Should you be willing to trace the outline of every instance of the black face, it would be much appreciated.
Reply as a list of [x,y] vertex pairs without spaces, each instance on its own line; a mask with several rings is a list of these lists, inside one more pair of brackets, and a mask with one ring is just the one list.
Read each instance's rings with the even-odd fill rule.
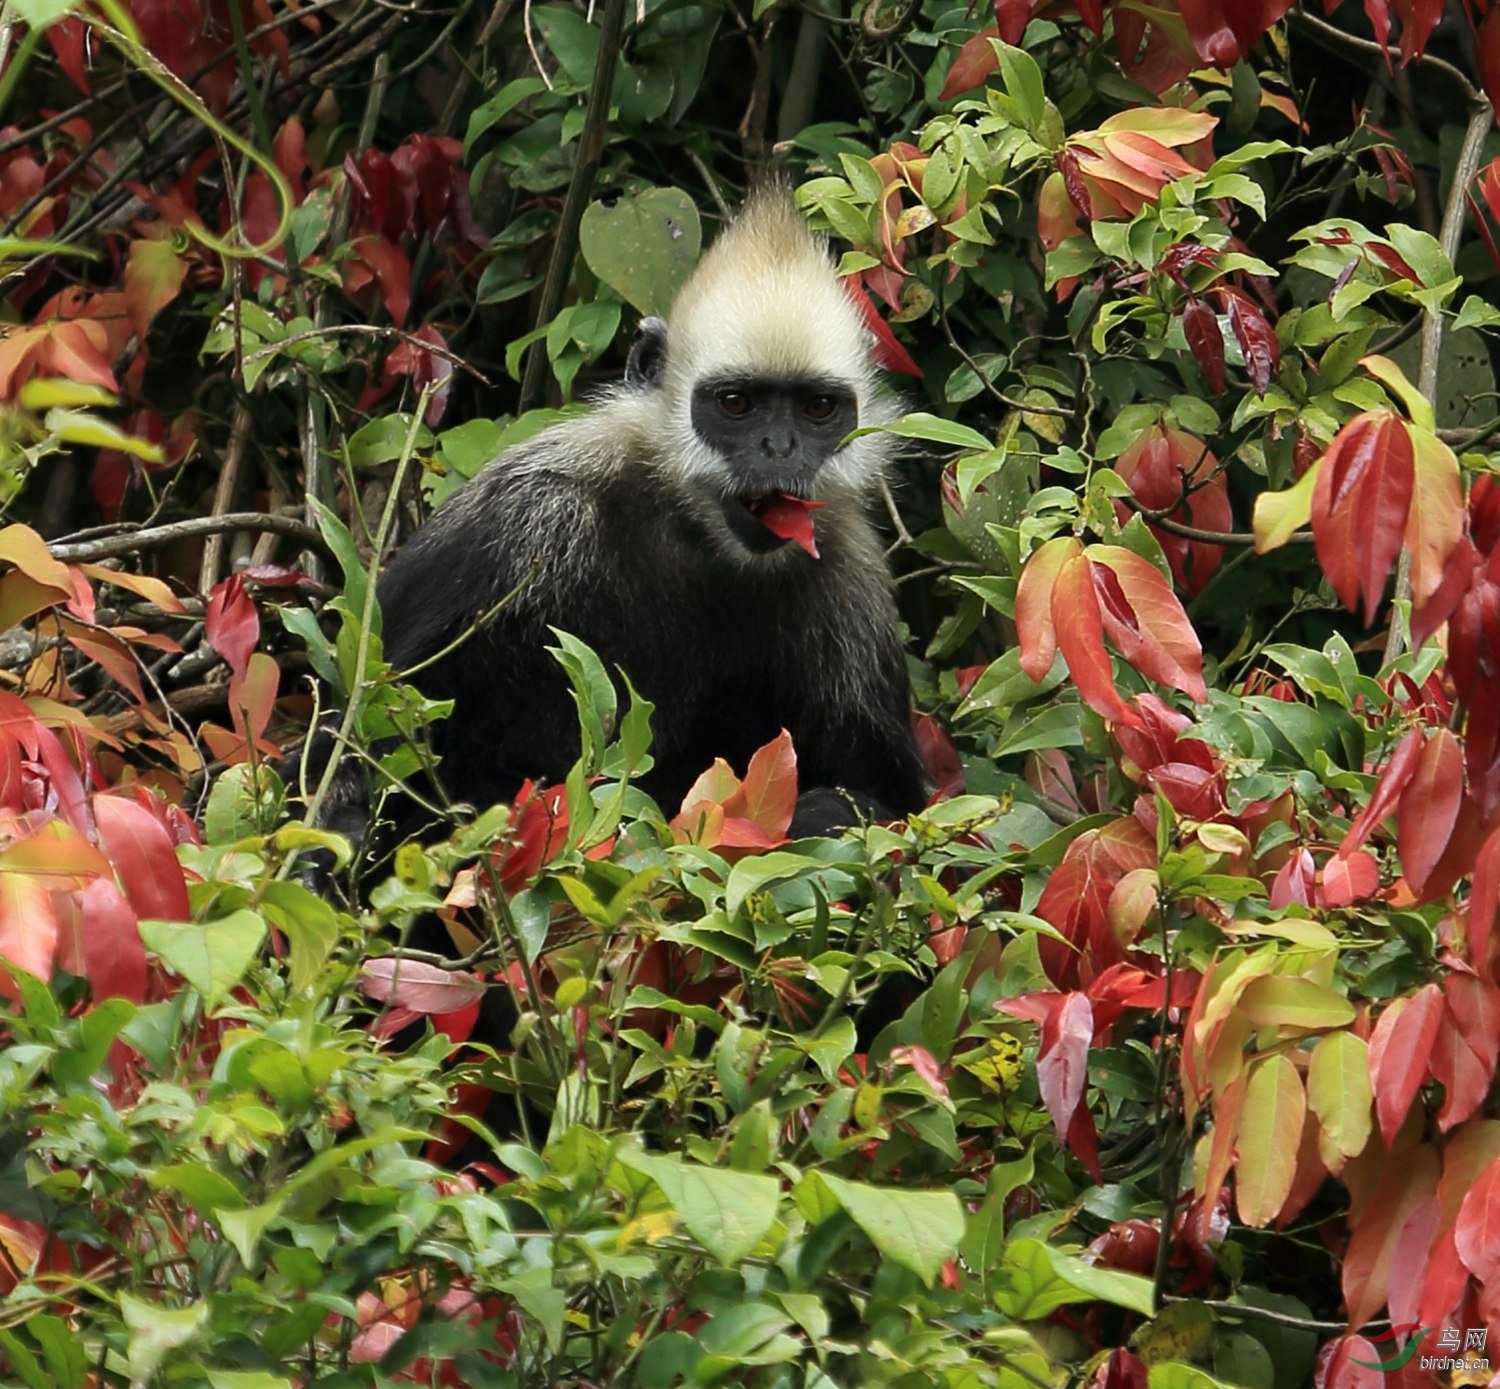
[[841,440],[859,424],[855,394],[844,383],[812,378],[730,377],[702,382],[694,389],[690,416],[695,432],[723,457],[731,480],[724,514],[733,533],[752,550],[769,550],[787,543],[760,523],[752,507],[772,493],[812,497],[817,473],[837,449]]

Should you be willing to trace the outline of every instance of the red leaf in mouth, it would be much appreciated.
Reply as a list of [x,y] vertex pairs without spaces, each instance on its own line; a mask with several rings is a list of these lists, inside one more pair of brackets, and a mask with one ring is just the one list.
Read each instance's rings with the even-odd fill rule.
[[748,503],[749,508],[764,527],[783,539],[793,541],[815,559],[819,557],[814,532],[812,512],[823,507],[827,503],[808,500],[778,491]]

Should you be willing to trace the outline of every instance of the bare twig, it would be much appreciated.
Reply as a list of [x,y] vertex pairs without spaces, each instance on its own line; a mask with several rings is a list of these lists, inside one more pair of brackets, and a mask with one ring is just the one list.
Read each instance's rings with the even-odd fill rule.
[[[1195,541],[1220,545],[1254,547],[1257,538],[1251,533],[1214,531],[1182,523],[1145,507],[1132,496],[1126,495],[1120,499],[1151,524],[1157,526],[1171,534]],[[1312,543],[1314,537],[1312,531],[1297,531],[1288,536],[1286,543]]]
[[433,344],[412,333],[391,325],[352,324],[319,326],[291,335],[284,339],[256,350],[245,357],[243,365],[250,365],[301,343],[327,337],[347,335],[386,339],[399,339],[448,362],[471,376],[486,387],[493,387],[493,382],[459,355],[444,347]]
[[[242,403],[236,406],[229,442],[220,470],[211,509],[211,520],[230,513],[247,451],[252,422],[250,412]],[[207,594],[219,579],[224,545],[223,535],[234,527],[228,527],[208,533],[201,558],[198,587],[200,593]]]
[[156,526],[120,531],[114,534],[76,543],[58,543],[49,547],[54,558],[66,563],[94,562],[147,550],[159,549],[182,540],[240,530],[269,531],[292,538],[304,545],[327,553],[327,547],[316,529],[293,517],[246,512],[191,518]]
[[[563,205],[537,315],[537,326],[549,324],[561,308],[566,289],[572,275],[581,220],[588,203],[605,144],[610,103],[625,18],[626,0],[606,0],[601,21],[599,47],[576,161]],[[536,341],[528,351],[520,397],[520,410],[525,411],[540,403],[547,360],[543,344]]]

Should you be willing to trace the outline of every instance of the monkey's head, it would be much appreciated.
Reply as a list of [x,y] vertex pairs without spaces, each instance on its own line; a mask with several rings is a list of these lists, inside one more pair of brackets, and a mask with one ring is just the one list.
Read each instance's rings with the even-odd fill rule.
[[865,499],[879,484],[890,446],[887,436],[871,435],[839,447],[851,430],[891,420],[896,409],[880,397],[869,335],[825,248],[809,231],[784,188],[772,185],[753,195],[735,221],[717,238],[679,294],[666,321],[646,319],[631,354],[627,386],[661,393],[664,459],[670,460],[678,481],[703,502],[699,508],[728,554],[750,560],[790,549],[793,538],[815,556],[808,504]]

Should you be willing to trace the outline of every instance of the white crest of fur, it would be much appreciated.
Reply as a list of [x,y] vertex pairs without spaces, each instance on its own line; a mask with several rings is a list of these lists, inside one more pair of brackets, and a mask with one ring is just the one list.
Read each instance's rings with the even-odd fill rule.
[[[879,394],[879,374],[872,357],[872,339],[837,272],[825,243],[811,233],[785,189],[772,184],[753,194],[737,218],[719,235],[679,294],[668,317],[665,383],[667,451],[682,475],[705,481],[722,476],[722,462],[692,429],[689,414],[693,386],[707,378],[757,375],[819,378],[844,384],[856,395],[860,427],[887,422],[899,412]],[[868,491],[880,478],[891,449],[886,436],[868,436],[841,450],[823,469],[817,490]]]

